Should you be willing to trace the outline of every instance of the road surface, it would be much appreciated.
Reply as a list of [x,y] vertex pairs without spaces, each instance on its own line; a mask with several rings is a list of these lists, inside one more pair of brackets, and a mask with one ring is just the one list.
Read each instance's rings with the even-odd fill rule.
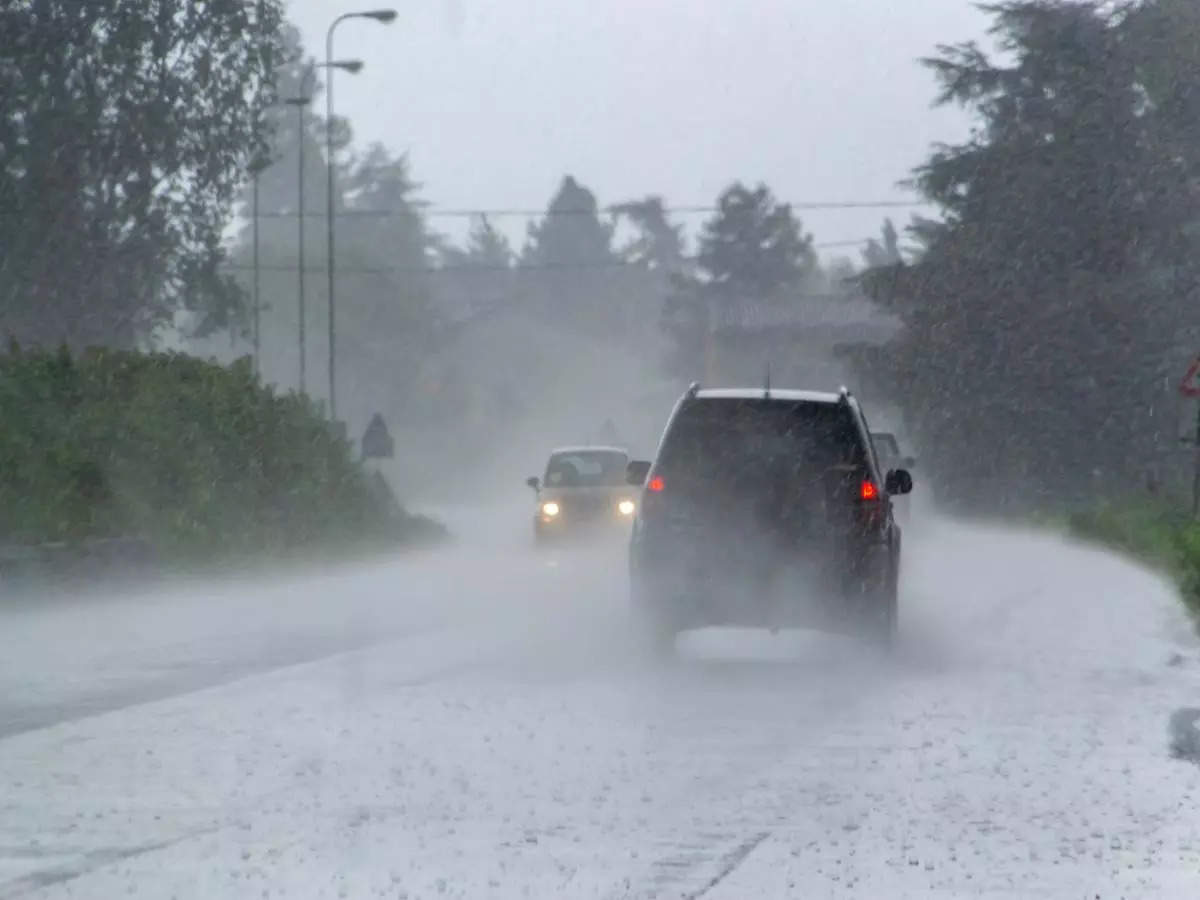
[[190,587],[159,596],[97,597],[0,613],[0,897],[391,898],[898,897],[1200,897],[1200,765],[1169,750],[1200,701],[1200,653],[1167,583],[1121,559],[1050,537],[944,522],[908,530],[900,652],[889,660],[849,641],[811,635],[709,631],[683,636],[676,665],[651,665],[629,650],[620,547],[536,554],[505,514],[471,521],[458,545],[441,551],[310,577]]

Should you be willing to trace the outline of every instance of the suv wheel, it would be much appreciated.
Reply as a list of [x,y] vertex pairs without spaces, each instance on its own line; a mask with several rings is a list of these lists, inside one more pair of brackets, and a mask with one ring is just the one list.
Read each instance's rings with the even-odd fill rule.
[[891,649],[895,642],[898,629],[898,605],[897,586],[894,579],[889,579],[889,584],[884,590],[881,600],[879,615],[876,621],[874,638],[879,645],[885,649]]
[[889,562],[885,573],[857,573],[847,578],[844,595],[856,618],[856,630],[865,638],[885,649],[890,649],[894,642],[898,626],[898,584],[896,564]]
[[662,660],[673,658],[675,651],[675,642],[679,630],[670,616],[651,598],[634,586],[631,592],[632,619],[640,645],[653,659]]
[[659,616],[644,617],[642,628],[642,633],[647,651],[653,659],[660,661],[670,660],[675,657],[677,630]]

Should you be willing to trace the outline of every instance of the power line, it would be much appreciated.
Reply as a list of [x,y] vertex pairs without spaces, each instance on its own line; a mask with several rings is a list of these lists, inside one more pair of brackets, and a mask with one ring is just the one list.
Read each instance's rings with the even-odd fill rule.
[[[423,207],[415,203],[412,207],[397,209],[346,209],[337,213],[340,218],[387,218],[399,216],[417,216],[429,218],[541,218],[578,215],[587,216],[620,214],[619,205],[593,209],[588,208],[551,210],[547,209],[501,208],[481,209]],[[925,200],[867,200],[863,201],[813,201],[793,202],[786,204],[796,211],[826,211],[860,209],[890,209],[917,208],[931,205]],[[678,215],[711,214],[721,211],[717,205],[683,205],[663,208],[662,212],[667,216]],[[296,218],[298,211],[282,211],[266,212],[260,211],[259,218]],[[305,217],[326,218],[324,211],[305,211]]]
[[[460,273],[518,273],[530,271],[561,271],[617,269],[645,269],[644,263],[625,259],[611,259],[591,262],[553,263],[519,263],[511,265],[493,264],[474,265],[470,264],[414,266],[410,265],[372,266],[338,265],[338,271],[344,273],[385,275],[398,273],[438,275]],[[813,249],[829,249],[845,247],[858,247],[866,245],[872,238],[837,241],[812,244]],[[297,266],[293,264],[259,264],[259,272],[298,272]],[[224,266],[229,271],[254,271],[253,264],[235,263]],[[321,266],[305,267],[306,274],[325,273],[326,269]],[[682,257],[679,262],[692,263],[697,262],[697,257]]]

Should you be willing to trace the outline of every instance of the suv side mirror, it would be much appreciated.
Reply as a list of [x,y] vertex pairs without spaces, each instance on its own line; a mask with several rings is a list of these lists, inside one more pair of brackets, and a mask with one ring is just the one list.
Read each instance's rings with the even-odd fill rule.
[[885,481],[885,488],[888,494],[895,495],[902,495],[910,493],[913,487],[913,481],[910,473],[904,469],[896,469],[888,472]]
[[540,489],[540,482],[539,478],[535,476],[531,476],[525,480],[526,485],[536,491]]
[[635,460],[629,462],[626,467],[625,478],[627,484],[640,487],[644,484],[649,471],[651,467],[651,462],[642,460]]

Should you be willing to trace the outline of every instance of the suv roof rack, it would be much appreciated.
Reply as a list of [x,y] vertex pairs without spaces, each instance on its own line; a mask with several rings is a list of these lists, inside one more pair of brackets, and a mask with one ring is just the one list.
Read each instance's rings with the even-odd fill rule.
[[692,381],[687,390],[687,396],[691,397],[695,397],[700,389],[700,385],[699,381]]
[[847,387],[843,385],[838,387],[838,394],[839,402],[844,403],[848,403],[853,396],[852,392]]

